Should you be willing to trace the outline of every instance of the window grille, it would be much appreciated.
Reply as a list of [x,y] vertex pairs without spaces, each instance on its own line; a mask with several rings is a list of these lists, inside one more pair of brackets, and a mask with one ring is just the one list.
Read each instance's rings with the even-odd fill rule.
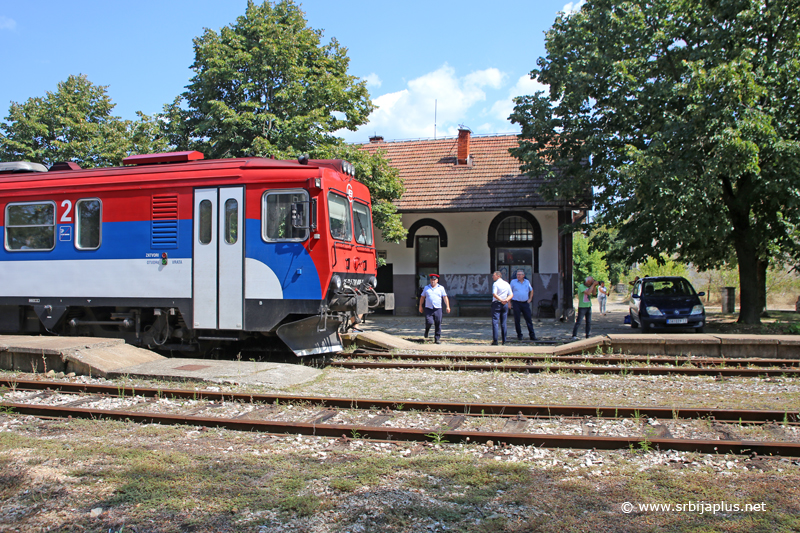
[[526,220],[521,217],[515,216],[511,216],[502,221],[498,227],[496,234],[496,240],[499,242],[528,242],[534,240],[534,233],[532,225]]

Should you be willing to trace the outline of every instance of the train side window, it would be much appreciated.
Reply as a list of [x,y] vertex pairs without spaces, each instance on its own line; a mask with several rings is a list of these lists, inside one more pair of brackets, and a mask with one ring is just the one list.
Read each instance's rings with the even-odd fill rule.
[[352,237],[352,227],[349,202],[347,198],[336,193],[330,192],[328,196],[328,201],[330,228],[331,234],[334,239],[347,241],[351,241]]
[[5,211],[5,248],[10,251],[49,251],[55,247],[55,220],[56,210],[55,203],[51,201],[45,202],[32,202],[8,204]]
[[78,249],[85,250],[93,250],[99,248],[101,243],[102,219],[102,202],[98,199],[83,199],[76,202],[76,236],[75,245]]
[[235,244],[238,240],[238,200],[231,198],[225,201],[225,242],[228,244]]
[[263,197],[262,214],[262,236],[267,241],[303,241],[307,239],[309,233],[307,225],[303,227],[297,227],[296,220],[308,221],[308,215],[307,210],[309,205],[307,192],[303,190],[272,190],[265,193]]
[[199,235],[198,235],[200,244],[206,245],[212,242],[212,215],[213,217],[212,208],[212,204],[210,200],[201,200],[199,207]]
[[369,206],[368,206],[357,201],[353,203],[353,218],[356,241],[358,244],[373,245],[372,226]]

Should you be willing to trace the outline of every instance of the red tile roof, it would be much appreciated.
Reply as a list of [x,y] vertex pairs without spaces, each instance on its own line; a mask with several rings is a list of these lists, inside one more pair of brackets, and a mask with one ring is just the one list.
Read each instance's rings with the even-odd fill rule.
[[539,196],[538,189],[545,180],[531,178],[520,173],[518,160],[509,154],[508,149],[517,146],[517,135],[502,135],[498,136],[472,136],[469,141],[470,165],[456,165],[458,139],[454,138],[390,142],[375,142],[362,145],[362,149],[373,152],[379,149],[384,150],[393,167],[398,169],[405,186],[405,193],[395,204],[400,212],[429,211],[463,211],[500,210],[564,205],[564,202],[547,202]]

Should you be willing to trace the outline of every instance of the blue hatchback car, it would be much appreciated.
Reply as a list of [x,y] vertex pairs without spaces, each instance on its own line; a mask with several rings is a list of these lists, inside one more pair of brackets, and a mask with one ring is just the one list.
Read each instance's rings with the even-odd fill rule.
[[638,280],[634,286],[629,307],[632,328],[637,328],[641,325],[643,331],[647,332],[653,328],[693,328],[697,333],[702,333],[705,322],[705,311],[700,299],[704,292],[697,293],[689,281],[682,277],[648,277]]

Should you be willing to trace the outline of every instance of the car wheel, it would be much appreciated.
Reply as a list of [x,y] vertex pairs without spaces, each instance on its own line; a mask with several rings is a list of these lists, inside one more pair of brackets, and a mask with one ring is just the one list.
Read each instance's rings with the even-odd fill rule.
[[631,315],[631,320],[630,322],[631,328],[635,329],[639,327],[639,323],[634,320],[633,315]]
[[704,333],[704,327],[697,327],[696,329],[695,327],[695,332],[698,333]]

